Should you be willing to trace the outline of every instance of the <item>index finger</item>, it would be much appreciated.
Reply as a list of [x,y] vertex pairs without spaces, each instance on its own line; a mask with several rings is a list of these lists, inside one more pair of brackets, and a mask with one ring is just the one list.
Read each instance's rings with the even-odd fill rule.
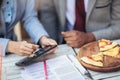
[[66,31],[68,32],[61,32],[62,36],[65,37],[71,37],[72,36],[72,32],[70,31]]
[[34,44],[28,43],[26,43],[25,46],[29,48],[34,49],[34,50],[38,48],[39,46]]
[[39,45],[34,45],[33,43],[33,49],[35,49],[35,50],[39,48]]
[[51,45],[57,45],[57,42],[55,40],[51,39],[49,39],[48,44]]

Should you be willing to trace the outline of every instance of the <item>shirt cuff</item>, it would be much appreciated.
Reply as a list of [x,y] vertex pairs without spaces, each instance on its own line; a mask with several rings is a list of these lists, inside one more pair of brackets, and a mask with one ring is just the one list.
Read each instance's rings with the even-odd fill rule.
[[7,51],[8,42],[11,40],[7,39],[0,38],[0,54],[3,56],[5,56]]
[[39,43],[40,39],[44,36],[48,36],[49,37],[46,33],[46,35],[42,34],[39,35],[35,37],[37,38],[32,39],[34,40],[35,44]]

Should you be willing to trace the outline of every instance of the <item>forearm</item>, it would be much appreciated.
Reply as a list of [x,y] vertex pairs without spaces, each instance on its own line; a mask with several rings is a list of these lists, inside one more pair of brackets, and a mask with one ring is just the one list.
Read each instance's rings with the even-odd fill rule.
[[43,26],[39,21],[37,17],[37,13],[34,6],[36,6],[34,4],[34,0],[28,0],[26,7],[26,10],[23,18],[22,21],[24,25],[24,27],[29,34],[32,39],[33,39],[35,43],[38,43],[39,39],[44,35],[48,36],[48,35]]
[[13,41],[9,41],[8,44],[7,48],[7,52],[14,53],[15,53],[16,48],[15,48],[17,44],[17,42]]
[[102,39],[102,38],[111,40],[118,39],[120,36],[120,30],[119,32],[120,26],[118,26],[119,23],[116,24],[110,26],[110,27],[103,29],[92,32],[94,35],[96,39],[97,40]]
[[39,24],[41,23],[37,20],[39,19],[37,19],[33,17],[34,18],[30,18],[32,19],[28,21],[30,22],[25,22],[24,25],[24,27],[30,36],[34,41],[35,43],[39,43],[38,42],[42,36],[49,36],[45,29],[44,28],[42,24]]

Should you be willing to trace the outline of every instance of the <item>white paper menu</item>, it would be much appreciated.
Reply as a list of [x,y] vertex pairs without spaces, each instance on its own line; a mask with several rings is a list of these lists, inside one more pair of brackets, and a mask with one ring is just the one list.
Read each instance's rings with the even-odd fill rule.
[[[85,80],[83,76],[81,75],[84,74],[86,71],[79,63],[76,58],[72,55],[62,55],[64,56],[60,56],[52,59],[46,60],[47,68],[47,76],[48,78],[46,79],[45,77],[44,62],[42,62],[36,63],[26,67],[23,68],[25,69],[21,72],[23,73],[21,74],[24,79],[25,80],[81,80]],[[71,60],[69,59],[72,58]],[[74,62],[76,63],[73,63]],[[76,66],[77,65],[79,66]],[[78,70],[79,69],[81,70]]]

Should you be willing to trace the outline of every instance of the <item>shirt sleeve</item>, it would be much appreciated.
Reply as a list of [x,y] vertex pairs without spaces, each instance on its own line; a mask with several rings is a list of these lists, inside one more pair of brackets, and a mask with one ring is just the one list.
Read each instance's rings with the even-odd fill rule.
[[5,56],[6,54],[8,42],[11,40],[8,39],[0,38],[0,55]]
[[39,39],[44,35],[48,36],[48,34],[44,28],[43,26],[38,19],[37,12],[36,12],[34,0],[27,0],[26,5],[24,16],[22,20],[22,21],[24,25],[24,27],[30,36],[34,41],[36,43],[38,43]]
[[[120,0],[112,0],[110,7],[111,5],[110,9],[111,8],[110,16],[111,18],[110,19],[108,18],[105,19],[109,19],[109,22],[105,22],[110,24],[107,24],[105,28],[102,28],[104,26],[100,27],[103,29],[99,29],[98,27],[99,30],[94,31],[93,33],[97,41],[98,40],[103,38],[112,40],[119,39],[120,39],[120,30],[119,32],[120,28]],[[99,23],[105,23],[103,22],[105,21],[101,22]],[[93,26],[97,28],[98,26]]]

